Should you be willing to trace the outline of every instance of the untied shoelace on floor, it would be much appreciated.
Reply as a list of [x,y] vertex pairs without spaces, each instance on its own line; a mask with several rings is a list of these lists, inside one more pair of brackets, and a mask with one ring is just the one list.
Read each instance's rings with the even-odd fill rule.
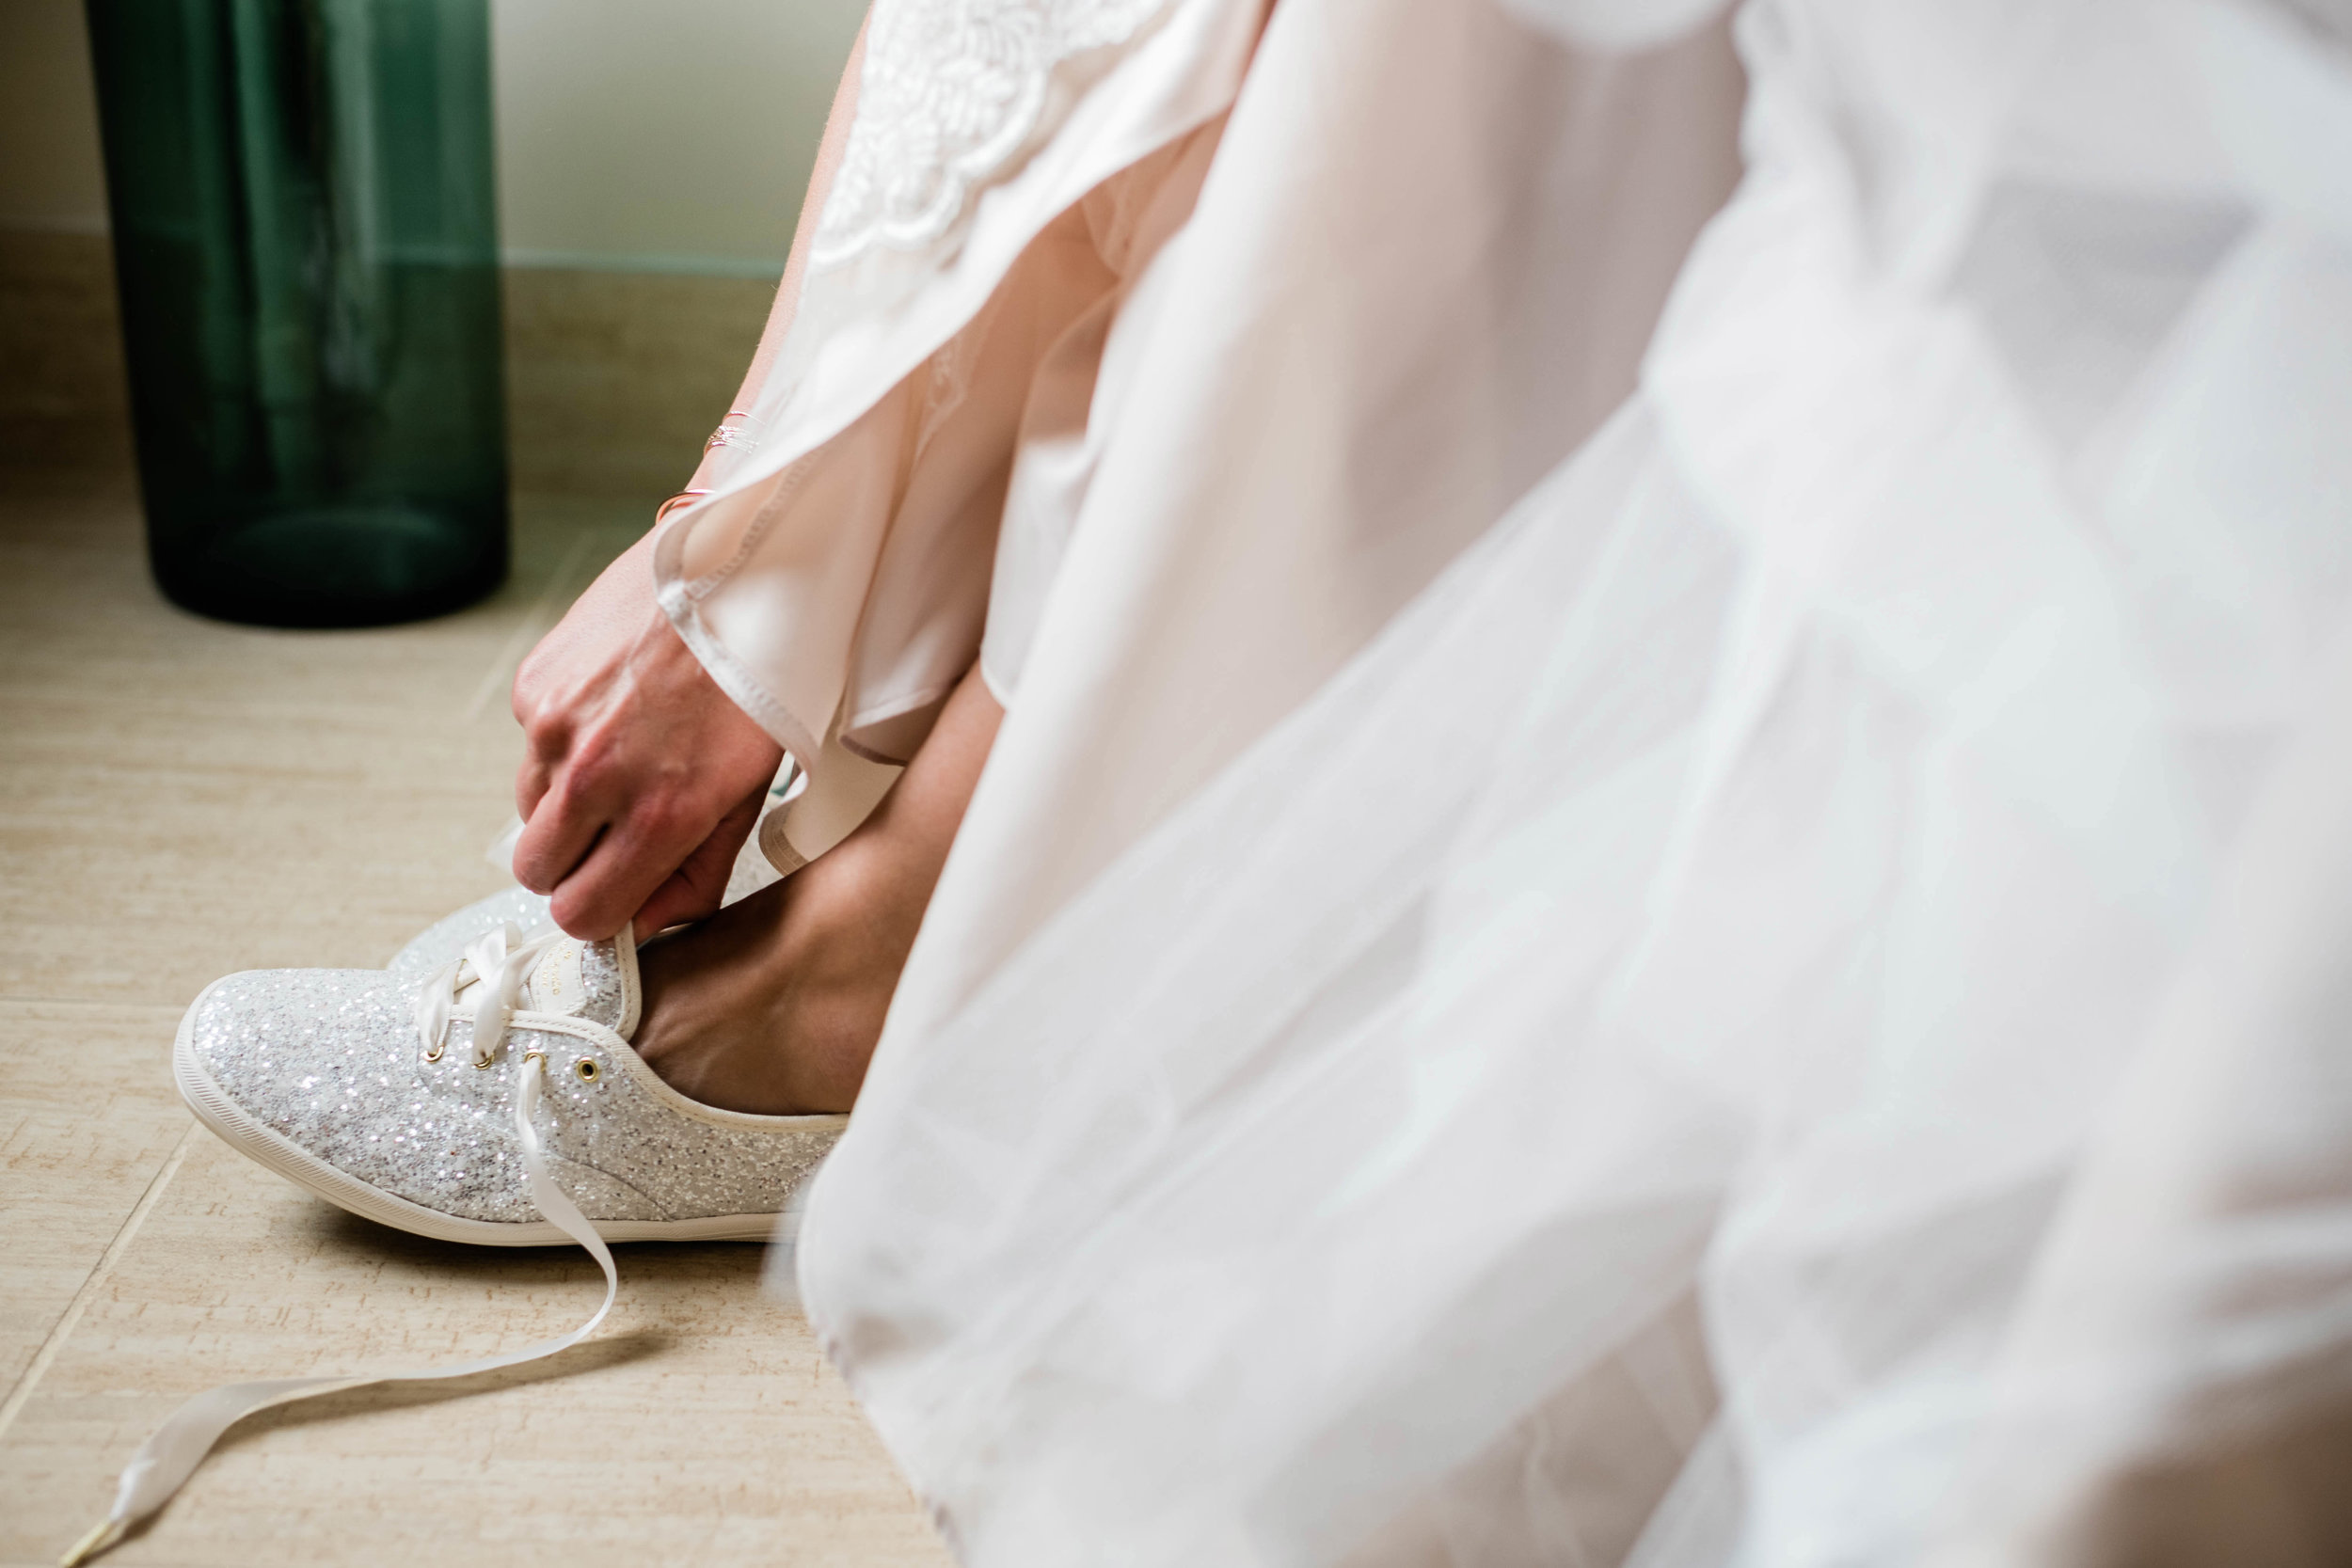
[[[576,1203],[551,1180],[533,1116],[545,1088],[544,1057],[536,1051],[524,1053],[515,1070],[514,1117],[530,1197],[544,1217],[596,1257],[607,1284],[602,1303],[587,1321],[564,1335],[502,1354],[453,1365],[355,1376],[265,1379],[227,1385],[189,1399],[142,1445],[121,1475],[114,1501],[106,1517],[63,1556],[59,1568],[72,1568],[118,1544],[131,1527],[161,1507],[181,1487],[229,1428],[246,1416],[267,1407],[377,1383],[446,1380],[505,1369],[552,1355],[584,1339],[601,1324],[617,1298],[617,1269],[609,1248]],[[426,985],[417,1011],[419,1033],[428,1058],[437,1058],[468,970],[480,979],[471,1043],[477,1066],[488,1063],[509,1026],[525,974],[561,933],[551,929],[524,940],[507,927],[478,941],[463,958]]]

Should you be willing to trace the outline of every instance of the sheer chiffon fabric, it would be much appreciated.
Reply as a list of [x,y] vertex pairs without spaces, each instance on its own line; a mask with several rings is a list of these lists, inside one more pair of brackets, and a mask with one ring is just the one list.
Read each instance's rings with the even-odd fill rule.
[[[812,1318],[964,1559],[975,1563],[1987,1563],[2118,1560],[2169,1478],[2341,1433],[2352,1257],[2345,1168],[2345,594],[2352,585],[2352,87],[2342,21],[2315,7],[1777,1],[1744,11],[1746,181],[1689,257],[1629,403],[1620,391],[1675,263],[1729,175],[1722,39],[1661,10],[1284,1],[1256,48],[1192,207],[1105,321],[1086,473],[993,756],[847,1138],[813,1193],[799,1270]],[[2328,1541],[2291,1482],[2306,1458],[2219,1497],[2247,1561],[2328,1561]]]
[[[1720,25],[1689,7],[1586,0],[1285,0],[1275,9],[1176,6],[1082,62],[1106,83],[1190,25],[1135,135],[1097,142],[1081,108],[1035,131],[1045,151],[970,188],[966,237],[875,256],[871,323],[807,290],[755,452],[662,554],[674,614],[724,682],[789,745],[871,736],[978,653],[1010,711],[931,909],[850,1131],[812,1193],[798,1265],[812,1321],[967,1562],[1848,1564],[2141,1561],[2202,1540],[2249,1563],[2335,1560],[2346,1544],[2310,1483],[2343,1454],[2352,1342],[2352,1070],[2345,1067],[2352,887],[2352,20],[2328,6],[2050,0],[1759,0],[1740,13],[1746,173],[1726,207],[1741,87]],[[963,447],[920,437],[934,355],[993,312],[1014,346]],[[1126,167],[1159,216],[1152,243],[1120,252],[1102,181]],[[1005,196],[1043,166],[1086,170],[1023,207]]]

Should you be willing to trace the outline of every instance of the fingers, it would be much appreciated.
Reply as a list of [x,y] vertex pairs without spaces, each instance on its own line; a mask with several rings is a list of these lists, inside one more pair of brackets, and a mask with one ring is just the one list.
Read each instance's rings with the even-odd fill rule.
[[[523,812],[526,826],[516,844],[511,868],[517,880],[534,894],[551,894],[580,866],[602,839],[609,838],[612,813],[603,801],[568,788],[546,790]],[[583,769],[569,770],[577,777]]]
[[720,907],[741,848],[756,820],[767,793],[764,785],[738,804],[673,874],[658,887],[633,917],[635,928],[641,936],[648,936],[671,926],[707,917]]
[[641,800],[620,821],[608,823],[580,859],[552,887],[549,916],[569,934],[584,940],[602,940],[614,934],[681,865],[706,834],[700,824],[665,803]]
[[532,818],[549,789],[554,770],[548,761],[535,755],[528,755],[518,768],[516,785],[515,802],[517,816],[527,822]]
[[512,868],[518,880],[534,893],[548,894],[580,859],[610,818],[604,802],[612,791],[595,788],[604,758],[573,753],[575,746],[584,742],[577,722],[581,718],[561,704],[526,697],[519,676],[513,707],[525,734],[526,752],[516,780],[516,808],[527,826],[516,846]]
[[518,670],[509,696],[512,713],[524,735],[527,752],[516,776],[516,800],[517,814],[529,821],[550,786],[569,747],[576,714],[554,695],[554,683],[534,673],[548,645],[545,640]]
[[658,888],[633,919],[632,928],[642,939],[670,927],[702,919],[716,911],[724,890],[718,895],[706,896],[703,890],[689,881],[681,868]]
[[514,703],[516,715],[525,733],[526,748],[524,758],[518,766],[515,787],[515,803],[517,816],[527,822],[532,819],[551,785],[556,766],[561,760],[560,752],[551,752],[542,748],[533,733],[532,713],[518,694]]
[[654,604],[650,559],[653,540],[649,534],[612,562],[518,664],[510,690],[510,709],[526,736],[528,751],[516,781],[517,814],[530,822],[548,791],[555,787],[580,727],[590,722],[624,675],[628,655],[649,623],[667,624]]

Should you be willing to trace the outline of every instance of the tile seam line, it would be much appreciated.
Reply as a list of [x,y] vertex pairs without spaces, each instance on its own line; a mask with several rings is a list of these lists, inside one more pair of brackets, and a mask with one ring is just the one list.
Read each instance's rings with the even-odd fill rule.
[[490,668],[478,685],[465,715],[468,723],[480,719],[497,691],[502,675],[511,684],[513,671],[535,641],[541,625],[576,572],[591,543],[591,531],[580,530],[517,626],[501,645]]
[[0,1439],[5,1437],[90,1304],[113,1274],[121,1258],[180,1169],[200,1127],[192,1117],[182,1135],[110,1243],[0,1407]]

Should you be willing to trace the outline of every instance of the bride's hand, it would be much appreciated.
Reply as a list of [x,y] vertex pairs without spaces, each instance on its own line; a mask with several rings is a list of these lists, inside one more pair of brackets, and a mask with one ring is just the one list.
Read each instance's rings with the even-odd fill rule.
[[675,632],[654,600],[651,534],[613,562],[523,662],[514,683],[513,706],[530,748],[517,778],[517,809],[527,823],[514,854],[513,872],[527,888],[552,895],[550,915],[568,934],[591,941],[610,937],[633,917],[642,935],[713,911],[782,757],[781,749],[716,686]]

